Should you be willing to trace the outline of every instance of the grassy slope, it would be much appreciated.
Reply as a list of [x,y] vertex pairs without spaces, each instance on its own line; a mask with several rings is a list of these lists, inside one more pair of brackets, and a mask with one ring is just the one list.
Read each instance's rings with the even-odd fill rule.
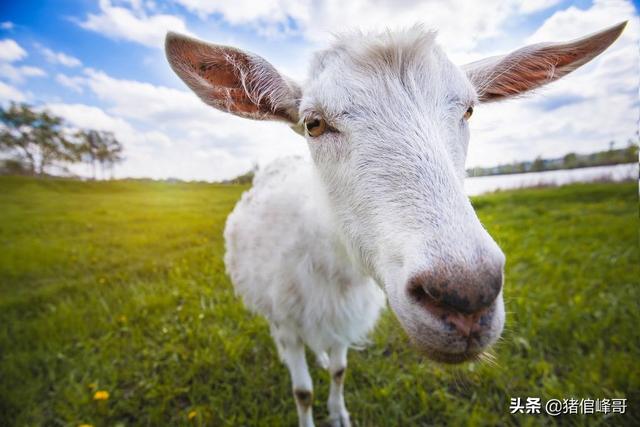
[[[237,300],[223,271],[221,234],[225,217],[245,187],[208,185],[122,182],[96,183],[0,178],[0,425],[75,425],[85,422],[97,425],[295,425],[296,417],[286,370],[278,361],[264,321],[248,314]],[[473,364],[452,370],[426,361],[412,351],[392,314],[386,313],[367,350],[351,353],[346,390],[347,404],[357,425],[451,425],[465,421],[477,425],[598,424],[605,421],[630,425],[639,422],[640,380],[640,312],[637,188],[636,184],[599,184],[499,193],[473,199],[480,218],[505,251],[508,260],[505,296],[509,315],[504,339],[495,351],[499,365]],[[605,420],[603,416],[551,418],[508,415],[509,396],[553,398],[584,397],[627,397],[631,407],[626,415]],[[326,417],[327,375],[314,366],[316,420]],[[92,401],[93,390],[108,390],[111,398],[105,402]],[[192,410],[198,414],[189,422],[187,416]]]

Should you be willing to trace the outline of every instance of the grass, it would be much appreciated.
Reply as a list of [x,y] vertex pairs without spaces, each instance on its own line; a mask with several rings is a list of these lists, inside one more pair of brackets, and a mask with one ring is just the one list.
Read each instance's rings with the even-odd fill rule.
[[[278,361],[264,320],[246,313],[224,273],[222,231],[225,218],[245,187],[141,182],[82,182],[2,177],[0,187],[0,425],[95,426],[142,425],[296,425],[296,417],[287,371]],[[473,199],[479,217],[507,254],[505,301],[509,315],[503,341],[493,350],[498,364],[476,363],[453,369],[428,362],[412,350],[392,313],[386,312],[366,350],[351,352],[346,384],[346,401],[356,426],[445,425],[638,425],[640,421],[640,309],[637,187],[636,183],[581,185],[497,193]],[[628,398],[627,414],[556,417],[509,414],[509,398],[519,396],[548,398]],[[325,419],[328,376],[314,365],[316,421]],[[98,391],[108,391],[108,400],[93,400]]]

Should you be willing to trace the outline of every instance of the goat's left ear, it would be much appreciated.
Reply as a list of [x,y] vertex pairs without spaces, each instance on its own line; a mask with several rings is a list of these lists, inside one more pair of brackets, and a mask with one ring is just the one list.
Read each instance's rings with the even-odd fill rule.
[[168,33],[165,42],[166,57],[175,73],[207,104],[217,109],[247,118],[262,120],[281,120],[295,125],[298,121],[298,106],[301,89],[288,78],[282,75],[268,62],[259,56],[231,47],[211,44],[175,33]]
[[492,57],[468,64],[462,67],[470,80],[475,87],[480,101],[485,102],[498,101],[509,97],[518,95],[556,80],[562,77],[588,62],[601,53],[615,41],[626,26],[626,21],[615,26],[582,38],[562,43],[541,43],[525,47],[504,56]]

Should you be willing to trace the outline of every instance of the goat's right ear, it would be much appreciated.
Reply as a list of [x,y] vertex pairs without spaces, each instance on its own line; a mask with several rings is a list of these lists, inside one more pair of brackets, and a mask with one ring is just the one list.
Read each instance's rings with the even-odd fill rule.
[[166,56],[173,70],[203,101],[217,109],[243,117],[260,120],[280,120],[294,124],[298,122],[298,107],[301,90],[296,84],[281,74],[269,63],[261,57],[230,47],[210,44],[182,35],[169,32],[166,37],[165,44]]

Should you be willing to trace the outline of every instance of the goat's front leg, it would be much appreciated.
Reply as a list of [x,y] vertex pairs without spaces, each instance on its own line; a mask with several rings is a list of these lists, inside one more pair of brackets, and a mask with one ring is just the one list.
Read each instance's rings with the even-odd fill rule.
[[288,330],[282,327],[274,327],[272,324],[272,334],[275,341],[281,358],[288,368],[291,376],[293,392],[298,414],[300,427],[314,427],[312,408],[313,396],[313,386],[306,359],[304,345],[302,341],[295,332]]
[[331,378],[330,392],[328,402],[328,407],[331,427],[351,427],[349,414],[346,409],[343,392],[344,380],[347,364],[347,356],[348,346],[334,346],[329,353],[329,370]]

